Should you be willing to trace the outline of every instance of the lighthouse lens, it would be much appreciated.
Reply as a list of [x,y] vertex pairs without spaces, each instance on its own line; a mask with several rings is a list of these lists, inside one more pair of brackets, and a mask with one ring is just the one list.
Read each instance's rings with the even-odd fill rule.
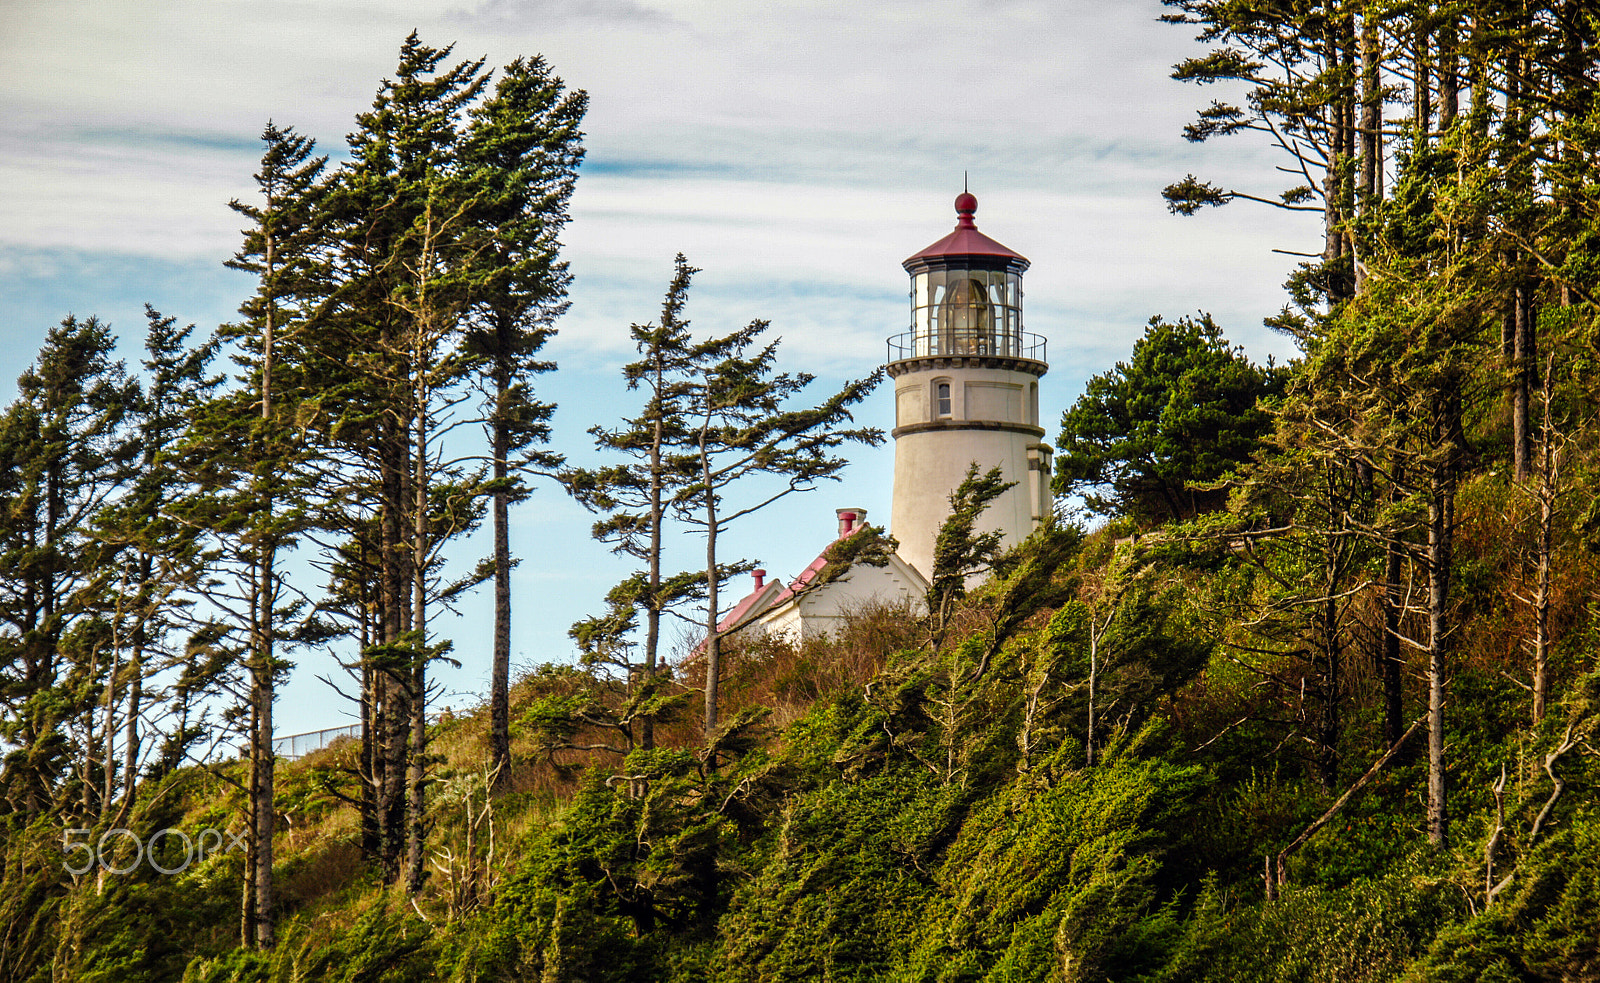
[[986,286],[970,275],[953,275],[945,296],[939,308],[939,321],[942,346],[948,353],[988,355],[994,351],[993,313],[987,294]]

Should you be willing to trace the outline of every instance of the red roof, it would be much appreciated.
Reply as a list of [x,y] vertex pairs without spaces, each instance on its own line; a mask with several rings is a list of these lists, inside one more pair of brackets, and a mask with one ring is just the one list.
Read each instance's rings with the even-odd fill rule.
[[774,581],[754,590],[739,602],[723,617],[719,619],[718,630],[724,631],[743,620],[747,614],[763,597],[771,592],[773,588],[779,586],[778,582]]
[[[791,599],[812,582],[829,563],[827,553],[833,544],[828,547],[809,564],[794,581],[786,585],[779,579],[768,582],[754,590],[743,598],[718,621],[718,632],[725,632],[750,617],[753,610],[758,615]],[[836,537],[835,543],[858,533],[861,529],[857,528]],[[696,656],[704,645],[703,640],[695,649]],[[774,588],[781,588],[777,594],[773,594]]]
[[775,599],[774,604],[781,603],[796,595],[803,588],[809,585],[814,578],[826,567],[829,562],[825,551],[806,567],[796,579],[785,588],[783,593]]
[[973,256],[996,257],[1020,261],[1025,266],[1029,263],[1026,258],[978,231],[973,217],[977,208],[977,201],[974,195],[964,192],[956,200],[955,205],[958,216],[958,222],[953,232],[904,261],[902,265],[909,267],[924,259],[955,256]]

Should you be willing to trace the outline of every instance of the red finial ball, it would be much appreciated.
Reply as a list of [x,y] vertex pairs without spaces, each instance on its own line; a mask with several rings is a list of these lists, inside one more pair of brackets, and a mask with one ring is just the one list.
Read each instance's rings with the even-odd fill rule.
[[957,229],[970,229],[975,228],[974,216],[977,206],[977,198],[973,195],[965,191],[955,199],[955,207],[958,214]]

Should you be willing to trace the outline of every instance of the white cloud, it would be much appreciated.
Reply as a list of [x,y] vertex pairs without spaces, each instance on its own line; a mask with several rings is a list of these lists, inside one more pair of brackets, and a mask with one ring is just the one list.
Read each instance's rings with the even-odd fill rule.
[[669,13],[629,0],[483,0],[470,8],[456,8],[446,15],[447,21],[479,28],[501,30],[545,30],[552,25],[572,22],[617,23],[656,27],[679,23]]

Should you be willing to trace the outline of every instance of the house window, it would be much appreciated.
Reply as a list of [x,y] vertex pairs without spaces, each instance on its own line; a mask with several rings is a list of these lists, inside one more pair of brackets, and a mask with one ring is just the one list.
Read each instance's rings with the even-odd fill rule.
[[936,418],[946,418],[952,416],[952,407],[951,384],[947,382],[937,382],[935,386],[935,396]]

